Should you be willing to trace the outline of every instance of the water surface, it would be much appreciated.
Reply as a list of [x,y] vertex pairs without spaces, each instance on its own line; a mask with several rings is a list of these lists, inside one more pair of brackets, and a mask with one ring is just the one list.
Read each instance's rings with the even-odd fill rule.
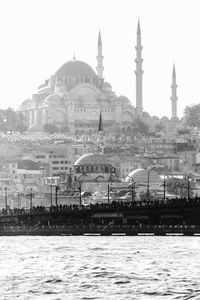
[[0,299],[50,299],[54,300],[63,299],[72,299],[76,300],[83,299],[113,299],[117,300],[126,299],[200,299],[200,237],[185,237],[123,236],[114,236],[105,237],[95,236],[83,236],[39,237],[24,236],[20,237],[0,237]]

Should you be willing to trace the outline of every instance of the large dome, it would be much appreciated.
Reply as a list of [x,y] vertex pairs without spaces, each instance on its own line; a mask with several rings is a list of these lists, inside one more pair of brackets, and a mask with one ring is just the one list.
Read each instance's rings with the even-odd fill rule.
[[90,154],[85,154],[79,158],[78,159],[75,163],[74,165],[76,166],[85,165],[111,165],[109,161],[104,155],[100,154],[88,153]]
[[148,176],[149,178],[149,182],[154,183],[161,183],[162,181],[160,177],[156,172],[151,169],[137,169],[133,171],[127,176],[127,177],[125,181],[127,182],[131,182],[131,178],[133,178],[134,182],[139,183],[148,183]]
[[92,77],[96,76],[96,75],[94,71],[89,65],[84,62],[76,60],[71,60],[73,61],[69,61],[63,65],[57,70],[56,75],[61,78],[65,76],[79,76]]

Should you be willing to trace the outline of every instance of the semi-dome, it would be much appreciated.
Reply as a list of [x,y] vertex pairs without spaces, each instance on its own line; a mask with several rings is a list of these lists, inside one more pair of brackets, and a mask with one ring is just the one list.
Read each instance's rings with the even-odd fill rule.
[[89,154],[85,154],[79,158],[78,159],[75,163],[74,166],[87,165],[111,165],[109,161],[104,155],[100,154],[88,153]]
[[111,84],[107,82],[104,82],[103,85],[103,87],[110,87],[111,89]]
[[71,60],[64,64],[57,70],[56,74],[58,77],[59,79],[60,77],[62,78],[65,76],[80,76],[91,77],[95,77],[96,75],[94,71],[87,63],[77,60]]
[[55,106],[62,105],[63,103],[63,99],[61,98],[56,94],[52,94],[48,96],[47,97],[44,102],[44,105],[51,106]]
[[110,83],[106,82],[104,82],[102,86],[103,91],[108,92],[112,92],[112,87]]
[[162,181],[160,177],[156,172],[151,169],[137,169],[133,171],[127,176],[127,177],[125,181],[127,182],[131,182],[131,178],[133,178],[134,182],[139,183],[148,183],[148,179],[149,177],[149,182],[154,183],[161,183]]

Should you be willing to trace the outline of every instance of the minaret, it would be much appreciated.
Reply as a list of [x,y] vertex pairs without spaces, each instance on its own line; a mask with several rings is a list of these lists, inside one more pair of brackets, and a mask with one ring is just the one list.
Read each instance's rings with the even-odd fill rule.
[[103,69],[104,71],[103,63],[103,59],[104,57],[102,55],[102,43],[100,29],[99,31],[98,41],[97,56],[97,66],[96,68],[98,77],[102,79],[103,79]]
[[136,78],[136,114],[139,116],[141,116],[143,112],[143,108],[142,89],[142,77],[143,73],[142,66],[143,59],[142,58],[142,50],[143,48],[141,44],[141,36],[140,23],[138,19],[137,36],[137,44],[135,48],[136,50],[136,60],[135,58],[136,66],[136,72],[135,70]]
[[103,124],[101,110],[100,112],[99,119],[98,130],[99,132],[103,132]]
[[173,65],[172,79],[172,83],[171,87],[172,91],[171,102],[172,100],[171,110],[172,114],[171,117],[173,118],[177,118],[177,102],[178,98],[177,95],[177,91],[176,76],[175,65]]

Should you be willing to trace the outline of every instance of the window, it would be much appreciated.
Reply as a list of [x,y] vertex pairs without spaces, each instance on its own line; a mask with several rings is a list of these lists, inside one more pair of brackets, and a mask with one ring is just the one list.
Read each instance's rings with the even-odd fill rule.
[[59,161],[54,161],[51,163],[55,164],[59,164]]
[[53,170],[59,170],[59,167],[53,167]]

